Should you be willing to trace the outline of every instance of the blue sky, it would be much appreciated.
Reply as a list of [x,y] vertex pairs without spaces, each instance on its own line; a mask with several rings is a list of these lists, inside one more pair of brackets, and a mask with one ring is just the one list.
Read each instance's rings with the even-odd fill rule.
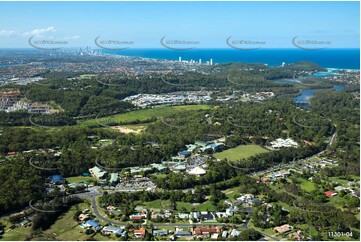
[[265,48],[294,48],[291,41],[295,36],[316,40],[329,41],[333,44],[329,48],[359,48],[360,36],[359,27],[359,2],[0,2],[0,48],[18,48],[29,47],[28,40],[31,36],[50,39],[67,40],[69,47],[94,46],[94,40],[98,35],[105,39],[128,41],[133,41],[133,48],[161,48],[160,39],[165,36],[170,39],[198,41],[198,48],[227,48],[226,40],[230,35],[234,38],[261,41],[267,42]]

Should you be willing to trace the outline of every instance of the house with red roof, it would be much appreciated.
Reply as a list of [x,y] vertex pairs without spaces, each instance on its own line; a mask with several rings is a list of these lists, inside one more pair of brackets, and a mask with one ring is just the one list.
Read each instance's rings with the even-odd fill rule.
[[193,233],[195,237],[200,238],[208,238],[212,236],[214,234],[219,234],[221,231],[221,229],[217,227],[213,228],[199,228],[195,229]]
[[142,227],[138,230],[134,230],[134,236],[137,238],[144,238],[146,231],[147,230],[143,227]]
[[336,195],[338,194],[332,191],[327,191],[325,192],[324,192],[327,197],[331,197]]
[[131,220],[136,221],[141,221],[143,218],[143,216],[139,215],[133,215],[129,216]]

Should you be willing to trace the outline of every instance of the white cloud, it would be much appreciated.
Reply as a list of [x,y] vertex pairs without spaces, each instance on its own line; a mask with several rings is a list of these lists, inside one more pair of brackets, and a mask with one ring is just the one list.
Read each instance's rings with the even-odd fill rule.
[[52,25],[51,27],[39,29],[34,29],[29,32],[24,32],[23,35],[26,36],[30,36],[39,35],[50,32],[56,32],[55,28]]
[[16,35],[16,32],[12,30],[0,30],[0,36],[7,37]]

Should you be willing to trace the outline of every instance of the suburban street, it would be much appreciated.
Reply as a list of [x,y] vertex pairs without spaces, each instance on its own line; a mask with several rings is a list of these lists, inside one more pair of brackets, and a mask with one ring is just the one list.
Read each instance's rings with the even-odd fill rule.
[[[100,220],[104,222],[118,226],[126,226],[129,222],[121,222],[115,221],[105,217],[99,212],[99,208],[95,200],[103,194],[97,190],[102,187],[99,186],[89,187],[87,192],[75,194],[72,196],[77,196],[81,198],[86,198],[91,200],[91,206],[95,216]],[[253,212],[253,208],[246,208],[246,212],[249,213],[245,223],[241,225],[237,225],[221,223],[192,223],[194,224],[188,223],[179,223],[175,224],[167,223],[153,223],[154,226],[169,226],[171,225],[185,227],[191,227],[198,226],[198,227],[207,225],[208,226],[222,226],[226,225],[231,226],[235,228],[246,229],[250,229],[248,225],[250,220],[251,213]],[[296,163],[310,159],[318,156],[324,153],[326,150],[319,152],[319,153],[303,159],[293,161],[283,165],[277,165],[268,169],[258,172],[250,174],[252,176],[259,175],[292,166]],[[144,189],[115,189],[113,190],[108,190],[107,193],[122,192],[132,192],[141,191]],[[336,140],[337,134],[336,131],[331,137],[329,141],[329,146],[333,144]],[[264,237],[267,237],[275,241],[280,241],[276,237],[269,235],[259,231]]]

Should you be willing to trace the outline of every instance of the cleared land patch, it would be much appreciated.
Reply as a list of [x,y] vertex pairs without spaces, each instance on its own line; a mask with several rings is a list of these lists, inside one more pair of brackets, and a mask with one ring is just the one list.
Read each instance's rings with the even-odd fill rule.
[[166,106],[158,107],[147,109],[132,111],[127,113],[114,115],[109,116],[96,119],[87,120],[81,123],[81,125],[86,126],[98,126],[99,124],[104,125],[128,124],[135,122],[144,122],[149,121],[155,118],[163,117],[175,114],[186,111],[207,110],[212,107],[208,105],[182,105],[180,106]]

